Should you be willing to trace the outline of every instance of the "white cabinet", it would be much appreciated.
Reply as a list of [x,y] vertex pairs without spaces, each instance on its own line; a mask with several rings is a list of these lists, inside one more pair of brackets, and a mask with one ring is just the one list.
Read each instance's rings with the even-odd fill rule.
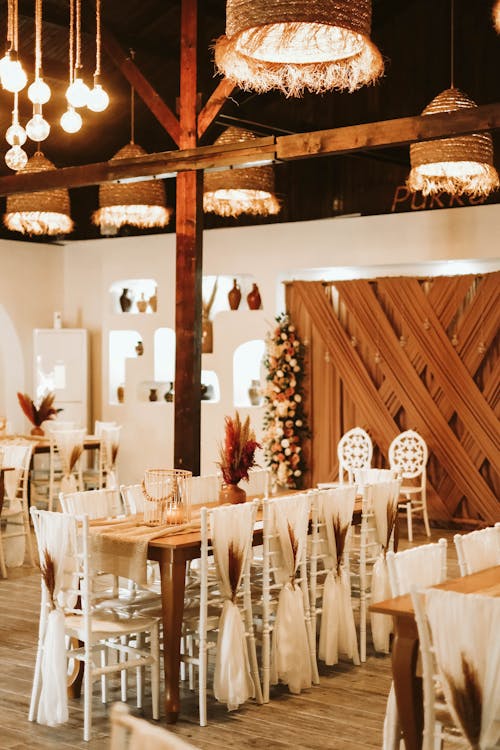
[[63,409],[60,419],[75,422],[88,430],[89,418],[88,382],[89,377],[88,356],[88,338],[87,331],[83,329],[35,329],[33,345],[34,357],[34,378],[35,400],[39,399],[45,392],[55,391],[55,407]]

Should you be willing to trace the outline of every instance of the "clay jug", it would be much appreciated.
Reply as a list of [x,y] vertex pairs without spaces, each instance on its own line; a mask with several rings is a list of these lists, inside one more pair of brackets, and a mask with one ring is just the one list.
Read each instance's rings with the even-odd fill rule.
[[123,288],[122,293],[119,299],[121,309],[123,313],[129,312],[130,308],[132,304],[132,300],[128,293],[128,288]]
[[167,390],[164,395],[164,398],[166,402],[173,402],[174,395],[173,386],[173,382],[169,382],[169,386]]
[[237,310],[239,306],[241,299],[241,291],[236,279],[235,277],[233,280],[233,288],[229,291],[228,296],[229,305],[231,310]]
[[138,341],[135,347],[135,349],[137,356],[142,356],[144,353],[144,346],[142,341]]
[[149,305],[152,312],[155,313],[157,312],[157,289],[155,286],[155,291],[153,295],[149,298]]
[[219,495],[219,504],[224,504],[229,503],[234,504],[238,504],[246,502],[246,492],[236,484],[223,484],[220,490]]
[[260,406],[262,398],[261,393],[261,385],[259,380],[252,380],[251,385],[248,390],[249,399],[252,406]]
[[253,282],[252,289],[247,296],[247,300],[248,306],[250,310],[256,310],[260,309],[261,305],[261,298],[257,284]]
[[149,401],[151,402],[155,402],[159,399],[158,398],[157,388],[150,388],[149,395]]
[[137,307],[139,312],[141,313],[145,313],[147,308],[148,302],[145,298],[143,293],[141,293],[141,297],[140,298],[137,302]]

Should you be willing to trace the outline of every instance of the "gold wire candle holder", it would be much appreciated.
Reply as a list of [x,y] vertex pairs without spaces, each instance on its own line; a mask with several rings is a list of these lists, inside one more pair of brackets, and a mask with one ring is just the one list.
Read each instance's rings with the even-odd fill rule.
[[190,521],[190,479],[193,474],[189,471],[178,469],[146,469],[142,485],[142,490],[144,498],[144,524],[149,526],[170,525],[180,525]]

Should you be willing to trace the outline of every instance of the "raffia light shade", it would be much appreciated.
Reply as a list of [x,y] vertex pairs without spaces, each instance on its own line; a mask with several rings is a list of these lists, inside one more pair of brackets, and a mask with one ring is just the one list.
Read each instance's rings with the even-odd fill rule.
[[[499,178],[493,162],[493,147],[491,135],[487,133],[476,133],[468,135],[416,143],[410,146],[411,171],[407,183],[410,190],[419,191],[426,195],[442,192],[458,195],[464,194],[476,197],[486,196],[492,191],[499,187]],[[421,113],[427,115],[478,107],[469,97],[455,88],[450,88],[438,95]]]
[[[117,229],[125,225],[129,225],[144,228],[164,227],[168,224],[172,213],[171,209],[166,207],[166,196],[163,180],[151,180],[129,183],[105,183],[99,186],[99,209],[92,214],[93,223],[99,226],[113,227]],[[121,159],[143,156],[147,152],[139,145],[131,141],[116,153],[110,160],[111,162]]]
[[497,0],[493,8],[493,20],[494,26],[498,34],[499,32],[500,35],[500,0]]
[[[274,171],[272,165],[265,165],[255,167],[211,172],[205,173],[203,204],[205,212],[211,212],[226,217],[237,217],[242,214],[265,215],[276,215],[280,209],[280,204],[274,193]],[[254,133],[245,129],[233,127],[229,127],[216,139],[215,144],[224,145],[248,141],[256,138]]]
[[[6,212],[4,216],[4,224],[8,229],[30,235],[65,235],[73,230],[73,222],[70,215],[70,202],[68,189],[62,188],[49,190],[29,193],[15,194],[7,197]],[[55,170],[56,166],[39,151],[34,154],[28,161],[21,173]]]
[[277,88],[288,96],[300,96],[306,89],[317,94],[333,89],[353,91],[363,85],[373,83],[383,72],[384,67],[381,54],[370,38],[372,9],[370,0],[226,0],[226,35],[219,38],[215,45],[215,61],[217,69],[241,88],[261,92]]

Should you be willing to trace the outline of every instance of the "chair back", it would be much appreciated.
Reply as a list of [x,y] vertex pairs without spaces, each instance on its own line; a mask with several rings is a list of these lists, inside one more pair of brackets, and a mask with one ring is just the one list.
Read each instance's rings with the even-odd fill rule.
[[392,593],[394,597],[400,596],[409,592],[412,586],[420,588],[433,586],[445,581],[447,576],[447,539],[441,539],[436,543],[423,545],[396,553],[390,550],[387,554],[387,563]]
[[473,531],[463,535],[457,534],[454,537],[454,542],[457,553],[461,575],[468,575],[481,570],[498,565],[500,565],[500,523],[496,523],[495,525],[484,529]]
[[112,518],[122,514],[122,508],[119,490],[105,489],[100,490],[93,490],[70,493],[60,493],[59,498],[63,513],[75,515],[87,515],[89,519],[106,518]]
[[428,451],[427,446],[423,438],[415,431],[411,430],[407,430],[396,436],[390,445],[388,454],[390,467],[400,472],[404,479],[416,478],[424,474],[428,458]]
[[121,426],[115,424],[101,423],[100,434],[99,467],[100,480],[101,484],[105,478],[105,486],[109,489],[114,489],[118,487],[118,483],[116,473],[116,463],[119,451]]
[[212,475],[192,476],[188,481],[191,500],[191,505],[200,507],[204,505],[210,505],[218,502],[221,483],[221,476],[217,474],[210,474]]
[[[437,683],[444,694],[445,703],[454,724],[464,739],[460,747],[497,748],[500,740],[500,691],[497,687],[500,670],[500,650],[498,646],[498,634],[500,630],[500,599],[495,597],[461,593],[432,588],[419,592],[412,590],[412,598],[419,636],[422,661],[424,700],[424,735],[423,750],[432,750],[435,745],[436,720],[445,721],[437,713],[440,701],[435,689]],[[440,738],[448,739],[445,726]],[[458,739],[453,731],[456,746]]]
[[348,482],[353,484],[353,471],[356,469],[365,469],[370,467],[373,451],[373,447],[371,439],[367,432],[359,427],[354,427],[343,435],[338,444],[337,449],[337,453],[339,465],[339,480],[344,483],[344,473],[346,473]]
[[385,482],[397,479],[399,475],[397,471],[390,469],[368,468],[366,469],[358,469],[354,470],[354,482],[360,488],[367,484],[375,484],[381,482]]
[[111,709],[111,733],[110,750],[150,750],[197,750],[196,747],[164,728],[153,725],[143,719],[130,715],[128,708],[122,703],[115,703]]
[[16,498],[20,498],[27,503],[27,498],[29,471],[33,449],[33,442],[9,442],[3,442],[2,448],[3,462],[0,457],[0,466],[13,467],[14,471],[4,472],[5,493],[8,499],[12,501]]
[[120,490],[124,511],[126,515],[134,515],[138,513],[142,513],[144,510],[144,496],[141,484],[135,484],[133,485],[120,485]]
[[110,422],[95,420],[94,427],[94,433],[95,437],[101,437],[103,429],[111,428],[117,426],[115,421]]
[[249,478],[248,483],[243,483],[243,487],[248,497],[265,498],[269,497],[270,491],[270,479],[271,473],[269,468],[253,468],[249,470]]

